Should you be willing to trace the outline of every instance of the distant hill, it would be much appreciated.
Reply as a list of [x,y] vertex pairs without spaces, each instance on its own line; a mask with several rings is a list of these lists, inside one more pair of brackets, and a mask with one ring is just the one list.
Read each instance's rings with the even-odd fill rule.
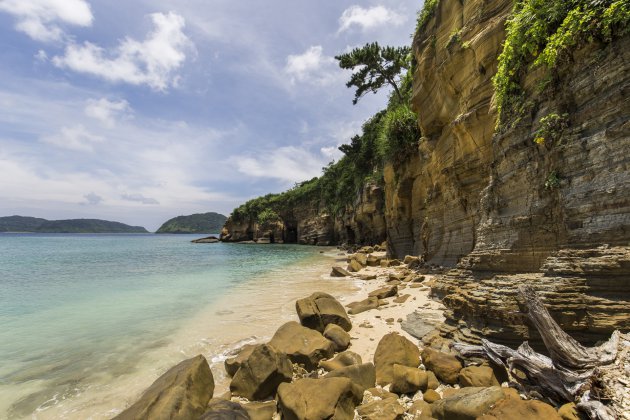
[[196,214],[185,216],[179,216],[166,221],[155,233],[172,233],[176,234],[181,233],[215,233],[220,232],[227,218],[226,216],[213,212],[207,212],[209,213]]
[[81,219],[55,220],[51,221],[39,218],[18,216],[10,216],[6,217],[0,217],[0,232],[18,232],[41,233],[149,233],[144,227],[136,226],[130,226],[122,223],[95,219]]

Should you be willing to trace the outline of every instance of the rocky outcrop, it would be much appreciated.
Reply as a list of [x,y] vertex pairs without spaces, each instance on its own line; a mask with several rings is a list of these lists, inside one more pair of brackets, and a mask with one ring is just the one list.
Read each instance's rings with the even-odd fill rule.
[[[514,3],[507,0],[474,1],[440,0],[433,16],[414,40],[413,49],[418,63],[414,77],[413,103],[423,135],[417,153],[402,164],[385,168],[385,208],[390,255],[400,258],[407,254],[421,256],[428,262],[457,268],[436,281],[434,290],[449,309],[443,335],[474,343],[484,336],[501,343],[512,344],[528,339],[536,346],[537,336],[518,314],[515,286],[526,281],[541,292],[561,327],[582,341],[593,342],[616,330],[630,329],[630,284],[627,279],[630,232],[630,123],[630,103],[627,98],[630,87],[630,37],[617,38],[605,45],[595,41],[571,52],[571,58],[551,73],[551,86],[542,93],[539,87],[545,76],[543,71],[529,72],[522,81],[528,109],[517,123],[495,135],[496,114],[492,81],[505,37],[505,24]],[[567,115],[560,137],[540,145],[534,142],[543,118],[552,114]]]
[[116,417],[117,420],[148,419],[185,419],[198,418],[205,412],[208,401],[212,398],[214,390],[214,381],[212,373],[206,360],[201,354],[193,358],[184,361],[173,367],[155,381],[144,393],[139,400]]
[[233,395],[240,396],[252,400],[261,400],[274,395],[281,382],[290,382],[292,378],[292,365],[286,354],[279,352],[270,345],[264,344],[256,347],[248,358],[240,367],[234,376],[230,384],[230,390]]
[[383,210],[384,198],[384,192],[381,187],[368,183],[357,195],[353,203],[337,214],[331,214],[325,203],[315,201],[301,202],[284,209],[278,213],[280,219],[277,223],[261,225],[253,218],[236,219],[232,217],[228,218],[221,232],[221,240],[227,242],[255,241],[261,243],[295,243],[311,245],[331,245],[344,243],[357,244],[379,244],[384,241],[386,237],[385,218]]
[[332,296],[326,293],[321,292],[317,292],[308,297],[296,301],[296,310],[301,323],[305,327],[311,328],[323,333],[327,326],[331,324],[338,325],[346,331],[350,331],[353,326],[343,306]]
[[334,353],[334,344],[317,331],[304,327],[295,321],[291,321],[286,323],[277,330],[269,343],[273,347],[280,352],[285,353],[293,363],[303,364],[309,370],[316,368],[320,360],[330,358]]
[[401,335],[394,333],[389,333],[380,340],[374,355],[374,362],[376,369],[376,375],[377,383],[383,386],[392,382],[393,376],[394,366],[399,365],[414,368],[418,367],[420,363],[420,351],[416,345]]

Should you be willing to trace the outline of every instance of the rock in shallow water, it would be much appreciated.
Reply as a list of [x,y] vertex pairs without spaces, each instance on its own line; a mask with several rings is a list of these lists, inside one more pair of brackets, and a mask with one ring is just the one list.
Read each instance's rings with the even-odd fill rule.
[[252,400],[261,400],[275,395],[278,386],[283,382],[290,382],[292,378],[293,372],[292,365],[287,355],[278,351],[267,343],[256,347],[246,361],[244,361],[232,380],[230,384],[230,390],[233,395],[240,396]]

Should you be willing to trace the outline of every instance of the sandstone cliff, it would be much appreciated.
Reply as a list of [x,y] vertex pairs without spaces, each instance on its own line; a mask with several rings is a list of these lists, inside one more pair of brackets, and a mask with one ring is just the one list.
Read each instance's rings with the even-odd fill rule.
[[[492,79],[505,35],[505,22],[512,9],[511,0],[474,1],[442,0],[424,30],[415,37],[414,50],[418,65],[414,80],[414,104],[424,136],[418,153],[403,166],[386,170],[386,213],[389,241],[392,253],[422,255],[429,262],[458,267],[436,283],[435,288],[450,310],[445,334],[474,342],[481,334],[502,342],[537,337],[515,315],[514,286],[526,280],[545,292],[552,311],[559,315],[562,327],[592,341],[614,329],[630,330],[630,280],[628,273],[630,230],[630,65],[630,38],[626,36],[605,44],[594,42],[574,51],[570,61],[553,71],[551,87],[541,92],[538,87],[546,76],[540,71],[529,72],[523,82],[528,109],[514,126],[495,135],[496,114]],[[545,115],[563,115],[562,132],[555,141],[538,144],[534,141]]]

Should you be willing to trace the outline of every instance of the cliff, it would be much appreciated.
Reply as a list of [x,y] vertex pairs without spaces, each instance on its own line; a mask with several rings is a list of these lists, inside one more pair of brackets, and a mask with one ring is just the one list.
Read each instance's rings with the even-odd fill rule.
[[[273,236],[309,244],[376,243],[386,235],[390,257],[421,256],[425,262],[452,268],[436,280],[432,290],[447,306],[447,322],[441,333],[445,336],[475,343],[483,336],[502,343],[521,342],[524,338],[536,343],[540,336],[515,314],[518,305],[515,286],[526,281],[540,292],[562,328],[585,342],[593,342],[615,330],[630,330],[630,101],[630,8],[622,0],[580,4],[551,0],[544,2],[497,0],[432,0],[425,7],[412,45],[415,62],[410,102],[422,134],[417,146],[402,159],[383,161],[381,183],[365,185],[343,211],[331,212],[322,200],[295,200],[289,212],[281,213]],[[269,237],[253,218],[239,223],[229,219],[224,230],[224,239]]]

